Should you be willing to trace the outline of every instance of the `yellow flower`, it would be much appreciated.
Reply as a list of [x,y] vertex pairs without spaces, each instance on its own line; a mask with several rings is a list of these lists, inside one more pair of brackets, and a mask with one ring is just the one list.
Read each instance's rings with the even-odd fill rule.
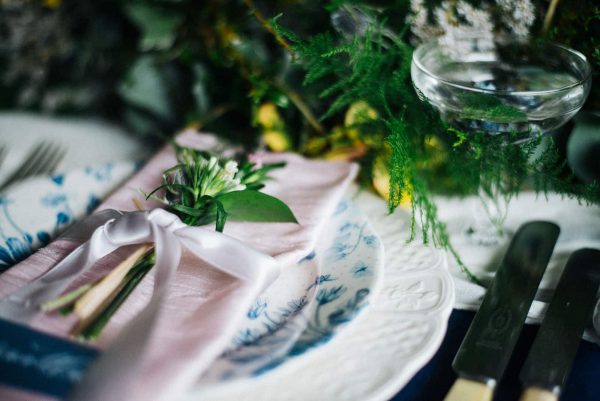
[[268,102],[262,104],[258,109],[256,115],[256,121],[263,127],[267,129],[272,129],[277,127],[283,125],[283,121],[279,113],[275,104]]
[[345,126],[349,126],[366,122],[373,120],[378,118],[378,114],[376,110],[371,107],[367,102],[363,101],[359,101],[352,103],[346,112],[344,122]]
[[339,147],[331,150],[324,154],[324,159],[332,161],[345,161],[354,160],[359,158],[365,154],[366,148],[363,146],[352,146],[348,147]]
[[276,105],[270,102],[266,102],[259,106],[259,107],[255,112],[255,121],[259,124],[262,129],[262,137],[265,144],[272,150],[278,152],[289,150],[292,146],[291,141],[285,130],[285,124],[278,111]]
[[324,137],[314,137],[310,138],[304,146],[304,151],[307,155],[312,156],[318,155],[322,153],[329,143],[328,138]]
[[376,110],[371,107],[367,102],[363,101],[358,101],[353,103],[352,103],[346,112],[344,120],[344,125],[348,127],[347,132],[348,137],[352,139],[359,139],[360,136],[357,128],[352,128],[352,126],[367,122],[378,118],[378,114]]
[[362,141],[349,138],[348,129],[344,127],[335,126],[328,135],[328,139],[330,147],[330,150],[323,155],[326,160],[354,160],[360,158],[366,153],[367,149],[366,145]]
[[[42,0],[42,5],[45,7],[50,8],[54,8],[52,9],[58,8],[61,4],[61,0]],[[1,0],[0,2],[1,4]]]
[[280,152],[288,150],[291,148],[291,142],[289,138],[285,132],[277,130],[268,129],[263,131],[262,137],[266,145],[272,150],[276,152]]

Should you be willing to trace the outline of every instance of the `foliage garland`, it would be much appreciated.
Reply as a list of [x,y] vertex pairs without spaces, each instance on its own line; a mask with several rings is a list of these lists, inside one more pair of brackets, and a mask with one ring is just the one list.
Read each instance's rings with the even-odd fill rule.
[[[318,96],[332,100],[320,119],[326,120],[351,106],[358,99],[367,103],[375,118],[364,119],[365,123],[353,125],[360,138],[379,154],[389,153],[389,202],[390,213],[399,205],[407,192],[411,196],[412,220],[410,241],[415,238],[415,221],[420,222],[422,241],[450,250],[465,274],[474,282],[480,282],[462,262],[450,243],[444,223],[439,220],[433,196],[434,191],[465,195],[481,193],[492,198],[502,197],[507,201],[527,185],[539,192],[554,191],[589,203],[597,201],[597,185],[583,185],[567,170],[554,141],[538,137],[519,145],[513,144],[518,138],[516,133],[505,136],[492,136],[483,132],[466,133],[446,125],[427,102],[423,102],[411,84],[410,71],[412,48],[404,42],[396,40],[389,43],[377,28],[370,30],[362,37],[356,37],[346,44],[329,33],[318,34],[305,41],[280,26],[275,18],[272,23],[278,33],[289,40],[300,61],[306,69],[305,85],[323,84]],[[365,172],[372,174],[374,166],[370,166]]]
[[[191,0],[92,1],[88,0],[11,0],[0,3],[0,107],[67,113],[79,112],[99,114],[114,119],[149,139],[152,133],[168,134],[188,125],[213,131],[251,147],[258,143],[274,150],[296,150],[311,156],[360,160],[363,182],[389,197],[390,211],[409,200],[413,215],[412,238],[418,234],[426,241],[451,249],[444,225],[438,218],[433,194],[495,194],[509,198],[525,186],[541,191],[554,191],[586,201],[598,202],[598,188],[575,181],[558,144],[541,137],[519,146],[506,146],[510,139],[458,131],[445,125],[433,109],[420,100],[409,79],[412,48],[422,33],[438,35],[445,30],[460,30],[463,22],[494,35],[493,21],[499,21],[502,29],[519,27],[519,31],[567,44],[584,52],[592,64],[595,77],[600,70],[600,6],[593,0],[559,1],[546,31],[541,26],[550,0],[462,0],[450,1],[410,0],[381,1],[334,0],[324,7],[317,1],[208,0],[199,4]],[[600,86],[594,86],[587,106],[599,108]],[[505,11],[514,5],[526,16],[519,24],[510,25],[516,14]],[[490,105],[489,113],[507,112]],[[268,17],[283,12],[279,19]]]

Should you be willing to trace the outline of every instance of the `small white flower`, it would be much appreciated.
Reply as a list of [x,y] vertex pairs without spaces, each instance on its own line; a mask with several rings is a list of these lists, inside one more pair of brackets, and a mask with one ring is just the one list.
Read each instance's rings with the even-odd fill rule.
[[460,23],[453,18],[451,18],[452,14],[451,5],[447,2],[443,2],[440,7],[435,10],[435,14],[438,25],[444,30],[444,35],[439,38],[440,43],[444,45],[449,53],[457,55],[462,55],[467,54],[472,51],[473,44],[473,40],[476,40],[477,46],[480,50],[484,50],[493,48],[494,33],[493,32],[494,27],[490,15],[486,10],[476,8],[463,0],[459,0],[456,4],[456,16],[465,21],[464,23]]
[[[475,7],[467,1],[461,0],[454,2],[443,1],[439,6],[430,9],[436,21],[430,22],[427,5],[426,7],[424,0],[411,0],[411,7],[412,15],[407,18],[411,25],[411,31],[421,42],[436,37],[452,52],[457,53],[470,50],[469,39],[477,38],[479,49],[493,46],[494,35],[508,30],[516,37],[522,39],[527,38],[531,27],[535,21],[535,7],[531,0],[489,0],[481,2]],[[499,9],[502,26],[494,26],[492,14]]]
[[211,156],[209,161],[208,164],[208,170],[213,170],[218,163],[218,159],[216,157],[212,156]]
[[535,21],[535,8],[530,0],[497,0],[497,3],[503,11],[502,16],[503,21],[518,38],[527,38],[529,35],[531,27]]
[[224,169],[225,172],[228,178],[233,178],[238,171],[238,165],[236,161],[230,160],[225,164]]

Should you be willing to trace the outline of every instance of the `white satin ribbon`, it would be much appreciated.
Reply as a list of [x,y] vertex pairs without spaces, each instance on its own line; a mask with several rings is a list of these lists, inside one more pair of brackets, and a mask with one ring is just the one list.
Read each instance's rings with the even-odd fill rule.
[[72,238],[91,237],[49,271],[7,297],[0,301],[0,317],[27,324],[39,311],[40,305],[57,297],[81,274],[90,269],[98,260],[122,246],[154,242],[156,253],[154,291],[149,303],[120,333],[107,351],[95,362],[71,396],[71,400],[97,400],[105,399],[108,384],[113,394],[123,396],[136,372],[144,349],[149,339],[169,284],[178,266],[183,246],[200,258],[216,268],[242,280],[248,281],[261,292],[279,276],[279,266],[274,258],[258,251],[227,235],[198,227],[187,226],[176,216],[161,209],[145,212],[132,212],[124,214],[113,210],[104,211],[88,219],[65,236]]

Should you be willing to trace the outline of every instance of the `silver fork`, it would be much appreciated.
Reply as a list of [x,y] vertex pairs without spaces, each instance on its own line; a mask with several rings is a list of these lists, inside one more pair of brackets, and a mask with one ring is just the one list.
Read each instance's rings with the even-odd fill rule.
[[48,141],[42,141],[33,148],[25,157],[22,163],[15,168],[14,172],[5,179],[0,185],[0,192],[12,184],[32,176],[47,174],[52,174],[60,162],[64,157],[66,153],[66,148]]

